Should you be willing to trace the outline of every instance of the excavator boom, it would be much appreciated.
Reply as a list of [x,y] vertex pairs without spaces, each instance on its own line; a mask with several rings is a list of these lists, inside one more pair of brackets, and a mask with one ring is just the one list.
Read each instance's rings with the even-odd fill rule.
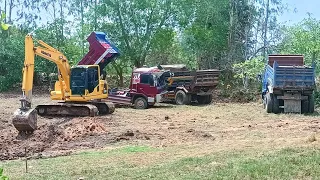
[[13,124],[18,131],[22,131],[31,132],[35,130],[37,126],[37,112],[36,108],[31,107],[33,82],[35,55],[40,56],[53,62],[57,65],[60,73],[59,80],[62,88],[63,82],[66,82],[65,89],[61,91],[63,99],[68,92],[70,92],[69,80],[70,68],[69,64],[65,56],[60,52],[42,41],[37,41],[42,47],[34,47],[34,43],[31,35],[28,34],[25,38],[25,57],[23,69],[22,94],[22,98],[20,99],[21,103],[21,107],[14,112]]
[[35,54],[34,54],[32,37],[28,34],[25,38],[25,59],[23,69],[22,94],[23,93],[21,101],[21,107],[14,112],[13,123],[13,124],[18,131],[29,131],[31,132],[35,130],[37,126],[37,113],[36,109],[31,107],[32,93],[33,80],[34,72],[34,64]]

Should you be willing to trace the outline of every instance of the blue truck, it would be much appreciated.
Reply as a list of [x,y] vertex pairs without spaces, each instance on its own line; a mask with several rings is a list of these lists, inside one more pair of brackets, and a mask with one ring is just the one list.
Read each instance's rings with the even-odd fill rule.
[[313,113],[315,108],[314,100],[315,80],[315,63],[311,66],[304,66],[304,57],[301,55],[269,55],[268,59],[262,79],[262,97],[264,108],[267,113],[275,113],[275,114],[283,112],[286,113]]

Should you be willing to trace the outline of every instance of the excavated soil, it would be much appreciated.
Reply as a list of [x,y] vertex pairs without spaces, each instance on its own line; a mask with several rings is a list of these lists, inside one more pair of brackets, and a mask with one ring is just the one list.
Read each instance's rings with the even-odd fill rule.
[[[19,107],[20,94],[0,94],[0,140],[0,160],[9,160],[24,157],[26,152],[28,157],[41,158],[65,155],[84,149],[93,149],[126,145],[145,145],[156,147],[182,146],[188,148],[188,153],[199,154],[215,151],[231,151],[237,149],[276,149],[284,147],[319,146],[320,119],[317,113],[307,116],[303,115],[285,114],[278,115],[266,114],[259,103],[236,104],[219,102],[208,106],[177,106],[170,104],[162,104],[146,110],[137,110],[130,108],[119,108],[111,115],[95,117],[52,117],[48,118],[38,117],[38,129],[32,134],[19,134],[11,124],[12,113]],[[50,98],[43,95],[35,95],[34,104],[40,104],[50,102]]]

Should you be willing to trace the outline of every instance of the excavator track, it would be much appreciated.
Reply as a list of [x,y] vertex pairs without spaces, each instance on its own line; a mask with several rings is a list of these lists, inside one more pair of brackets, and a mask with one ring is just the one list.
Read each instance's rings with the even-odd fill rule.
[[83,117],[88,116],[93,117],[98,115],[102,115],[111,114],[115,111],[115,106],[111,103],[100,102],[96,102],[97,103],[60,103],[44,105],[38,105],[36,108],[40,116],[81,116]]
[[33,109],[19,109],[14,112],[13,118],[12,122],[15,128],[20,132],[24,132],[31,133],[37,129],[37,115],[44,116],[78,116],[83,117],[88,116],[93,117],[99,115],[103,115],[112,114],[115,110],[115,105],[110,102],[93,102],[89,104],[85,103],[60,103],[44,105],[39,105]]
[[57,103],[53,104],[43,105],[38,105],[36,108],[40,116],[88,116],[93,117],[97,115],[98,115],[98,108],[95,106],[91,104],[87,104],[65,103]]

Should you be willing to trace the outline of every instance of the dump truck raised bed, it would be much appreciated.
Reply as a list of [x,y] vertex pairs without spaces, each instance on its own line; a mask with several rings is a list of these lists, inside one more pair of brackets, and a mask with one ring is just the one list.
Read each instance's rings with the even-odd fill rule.
[[87,39],[89,43],[89,52],[79,61],[78,65],[99,65],[99,66],[102,71],[110,62],[115,61],[116,58],[120,56],[119,49],[112,43],[106,38],[106,34],[102,32],[92,32]]
[[210,70],[190,71],[184,70],[179,72],[179,69],[170,67],[167,65],[165,70],[162,66],[147,68],[137,68],[132,73],[130,87],[125,90],[112,89],[109,93],[108,101],[110,101],[116,104],[125,105],[134,105],[138,109],[145,109],[148,107],[152,106],[156,103],[174,101],[179,105],[186,104],[190,104],[193,100],[201,104],[209,104],[212,100],[212,92],[218,84],[219,74],[219,70]]
[[304,57],[301,55],[269,55],[264,74],[262,82],[262,96],[264,107],[268,113],[278,113],[282,112],[287,113],[314,113],[314,97],[313,92],[315,88],[315,66],[314,64],[310,67],[304,65]]

